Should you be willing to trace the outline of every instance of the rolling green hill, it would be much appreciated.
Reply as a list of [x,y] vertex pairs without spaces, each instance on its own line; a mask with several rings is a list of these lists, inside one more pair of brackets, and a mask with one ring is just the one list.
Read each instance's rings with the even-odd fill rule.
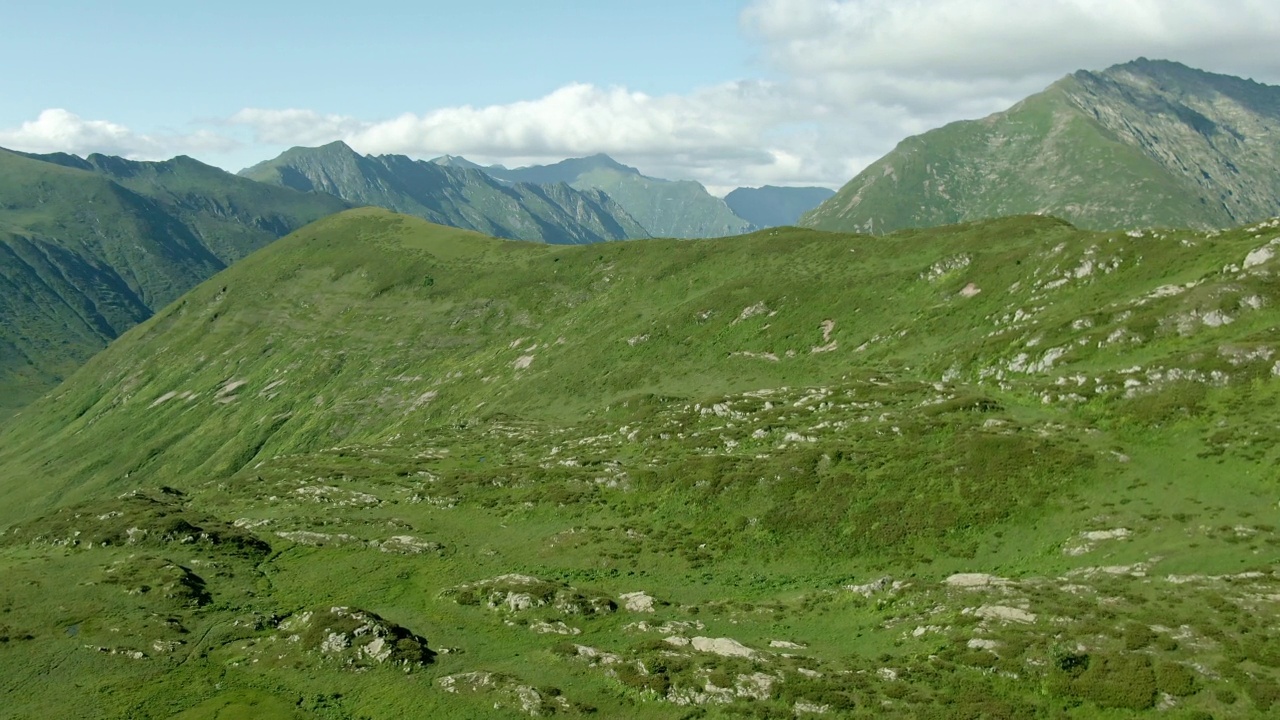
[[401,155],[361,156],[341,141],[317,148],[294,147],[278,157],[242,171],[241,175],[261,182],[300,190],[328,193],[355,204],[380,207],[424,218],[433,222],[482,232],[493,236],[561,244],[575,244],[645,237],[649,234],[608,195],[589,189],[578,191],[562,183],[503,185],[477,169],[458,164],[449,165],[416,161]]
[[834,195],[834,191],[820,187],[780,187],[767,185],[759,188],[737,188],[724,197],[726,203],[735,214],[751,223],[755,228],[764,228],[796,225],[802,215]]
[[[694,181],[674,181],[644,176],[635,168],[621,164],[603,153],[588,157],[568,159],[555,164],[511,169],[500,166],[480,168],[486,173],[501,180],[514,183],[565,183],[577,189],[602,191],[624,208],[653,237],[694,238],[719,237],[741,233],[751,229],[751,223],[735,214],[724,201],[711,195],[701,184]],[[434,161],[445,165],[480,167],[462,158],[447,156]]]
[[313,223],[218,274],[129,332],[0,430],[0,688],[13,715],[215,718],[231,713],[293,717],[506,717],[595,714],[604,717],[1137,717],[1265,717],[1279,700],[1280,514],[1275,486],[1280,220],[1223,232],[1085,232],[1053,218],[1023,217],[873,237],[788,228],[695,243],[658,239],[569,247],[500,241],[374,209],[356,209]]
[[34,156],[0,150],[0,416],[5,416],[52,387],[113,338],[234,261],[302,225],[348,207],[336,199],[260,185],[184,157],[160,163],[136,162],[98,155],[83,159],[68,155]]
[[844,186],[837,195],[803,217],[801,224],[816,228],[879,233],[1022,213],[1049,214],[1065,218],[1082,227],[1105,230],[1133,227],[1172,227],[1223,228],[1280,215],[1280,151],[1273,139],[1280,130],[1280,88],[1192,69],[1177,63],[1142,59],[1098,72],[1078,71],[1005,111],[980,120],[959,122],[907,139]]

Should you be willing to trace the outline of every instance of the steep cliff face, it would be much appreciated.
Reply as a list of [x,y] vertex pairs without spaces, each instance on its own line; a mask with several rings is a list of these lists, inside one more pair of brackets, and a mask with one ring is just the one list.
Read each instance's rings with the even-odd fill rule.
[[1139,226],[1223,227],[1280,214],[1280,154],[1274,141],[1280,131],[1280,88],[1200,71],[1173,62],[1140,60],[1098,72],[1078,72],[1000,113],[979,120],[958,122],[903,141],[896,149],[860,173],[834,197],[803,217],[800,223],[812,227],[877,233],[1022,213],[1055,214],[1085,228],[1106,229]]
[[1077,72],[1062,89],[1074,104],[1125,143],[1135,147],[1189,187],[1195,189],[1215,213],[1220,213],[1221,225],[1235,224],[1280,213],[1280,106],[1280,89],[1233,77],[1201,72],[1176,63],[1140,60],[1099,73]]

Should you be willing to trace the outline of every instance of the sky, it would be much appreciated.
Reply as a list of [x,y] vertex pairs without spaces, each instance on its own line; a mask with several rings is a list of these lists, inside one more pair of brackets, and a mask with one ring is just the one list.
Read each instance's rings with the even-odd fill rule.
[[1280,85],[1280,3],[1275,0],[392,0],[153,1],[154,0],[0,2],[0,99],[0,147],[36,152],[105,153],[150,160],[185,154],[234,172],[293,147],[343,140],[362,153],[398,153],[424,159],[450,154],[514,167],[603,152],[652,176],[698,180],[720,195],[737,186],[812,185],[838,187],[905,138],[952,121],[980,117],[1003,109],[1078,69],[1098,70],[1140,57],[1176,60],[1195,67]]

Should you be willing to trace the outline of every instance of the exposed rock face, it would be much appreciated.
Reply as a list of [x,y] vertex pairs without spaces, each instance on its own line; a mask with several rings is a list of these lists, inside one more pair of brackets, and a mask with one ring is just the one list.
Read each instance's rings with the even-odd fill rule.
[[997,576],[981,573],[959,573],[948,577],[945,582],[948,586],[967,589],[972,588],[977,589],[1004,586],[1009,584],[1008,580]]
[[586,594],[566,584],[543,580],[536,577],[517,574],[508,574],[460,586],[452,591],[458,604],[486,604],[490,609],[519,613],[537,608],[549,607],[568,615],[589,616],[614,613],[618,605],[608,597]]
[[431,663],[436,654],[428,648],[426,639],[399,625],[388,621],[373,613],[359,609],[335,606],[307,611],[285,619],[278,626],[285,641],[299,644],[306,650],[337,661],[348,667],[366,667],[387,664],[393,664],[409,668]]
[[755,651],[731,638],[723,638],[695,637],[690,639],[676,636],[667,638],[666,643],[679,647],[690,646],[697,651],[729,657],[740,657],[749,658],[755,656]]
[[799,224],[824,229],[879,233],[1015,214],[1052,214],[1083,228],[1104,230],[1156,226],[1228,227],[1280,214],[1280,150],[1272,139],[1280,130],[1280,88],[1200,71],[1172,62],[1139,60],[1098,72],[1078,71],[1005,111],[980,120],[958,122],[908,139],[853,179],[832,198],[803,217]]
[[517,678],[506,674],[484,671],[474,671],[445,676],[436,681],[443,692],[454,694],[483,694],[491,697],[495,709],[510,708],[534,717],[577,711],[575,705],[561,695],[548,695],[534,687],[523,683]]

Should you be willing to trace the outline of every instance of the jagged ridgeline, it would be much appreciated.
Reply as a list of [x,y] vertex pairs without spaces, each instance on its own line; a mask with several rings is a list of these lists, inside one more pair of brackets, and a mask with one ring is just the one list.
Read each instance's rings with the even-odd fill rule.
[[561,244],[575,244],[648,237],[649,233],[607,194],[592,188],[576,189],[562,182],[503,184],[473,167],[417,161],[402,155],[362,156],[340,141],[316,148],[294,147],[276,158],[241,171],[241,175],[261,182],[306,191],[326,193],[360,205],[380,207],[420,217],[433,222],[477,231],[493,236]]
[[1053,218],[1022,217],[872,238],[791,228],[703,242],[658,240],[565,247],[502,241],[375,209],[357,209],[313,223],[224,271],[121,337],[49,396],[24,409],[0,434],[0,690],[14,715],[218,718],[234,712],[343,717],[575,715],[677,717],[689,712],[888,717],[1119,717],[1160,707],[1186,714],[1265,716],[1278,700],[1279,518],[1274,472],[1280,411],[1276,341],[1280,221],[1223,232],[1085,232]]
[[736,214],[724,200],[713,196],[699,182],[688,180],[675,181],[645,176],[638,169],[622,164],[603,153],[588,157],[569,159],[549,165],[509,169],[501,166],[481,167],[462,158],[448,157],[437,159],[438,163],[476,168],[500,180],[516,183],[566,183],[577,189],[602,191],[624,208],[654,237],[695,238],[720,237],[739,234],[752,229],[752,221]]
[[0,418],[53,387],[116,336],[229,264],[306,223],[350,206],[336,198],[261,185],[182,156],[165,162],[135,162],[96,154],[84,159],[64,154],[33,156],[0,151]]
[[1141,59],[1099,72],[1077,71],[1005,111],[980,120],[958,122],[907,139],[848,183],[837,195],[803,217],[802,224],[823,229],[883,233],[909,227],[922,227],[1023,213],[1040,213],[1063,217],[1081,227],[1104,230],[1138,227],[1225,228],[1280,215],[1280,151],[1274,139],[1280,130],[1280,88],[1238,78],[1196,70],[1174,62]]

